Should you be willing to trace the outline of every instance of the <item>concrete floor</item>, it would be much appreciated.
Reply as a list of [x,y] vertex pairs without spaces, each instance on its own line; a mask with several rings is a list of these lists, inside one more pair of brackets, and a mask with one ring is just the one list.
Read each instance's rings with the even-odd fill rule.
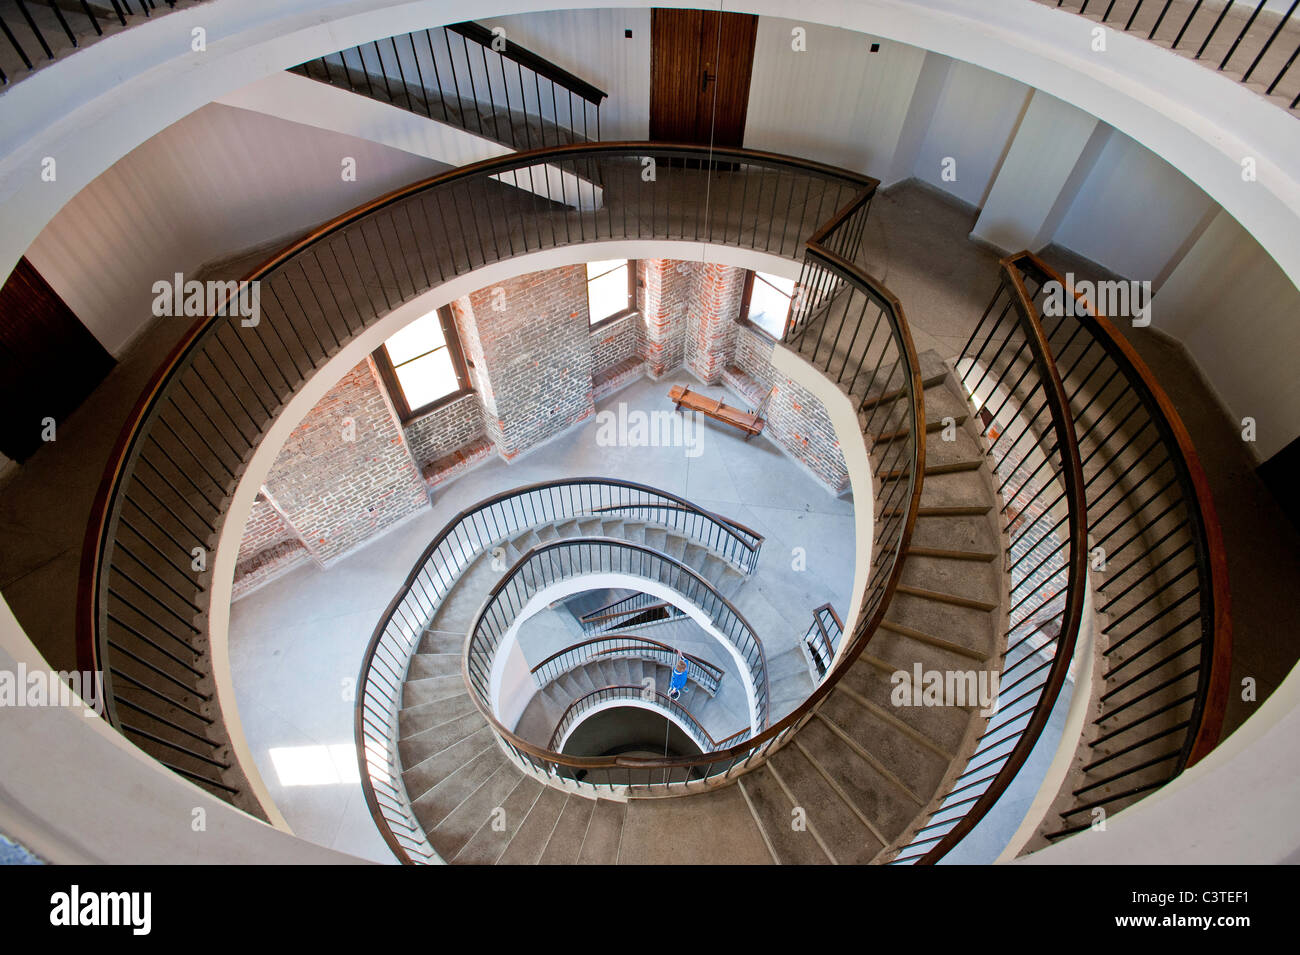
[[[87,518],[112,445],[140,390],[185,325],[165,318],[146,332],[85,405],[59,426],[59,438],[6,477],[0,495],[0,590],[30,637],[56,669],[75,666],[74,626],[79,567]],[[1290,599],[1300,572],[1300,537],[1261,482],[1237,432],[1181,348],[1153,332],[1134,334],[1134,345],[1155,370],[1185,420],[1209,477],[1224,533],[1233,592],[1234,684],[1244,675],[1257,679],[1259,702],[1233,701],[1228,728],[1239,725],[1289,673],[1300,649],[1300,603]],[[274,607],[273,591],[258,592],[239,604],[237,620],[256,613],[261,632],[279,632],[279,652],[259,662],[236,658],[242,697],[258,698],[243,715],[248,724],[264,709],[267,726],[283,726],[285,740],[314,741],[283,716],[301,696],[283,688],[296,680],[310,679],[323,699],[338,698],[320,739],[331,744],[352,741],[350,710],[343,681],[355,678],[355,667],[340,668],[330,660],[360,657],[346,641],[370,629],[395,587],[445,515],[492,492],[545,476],[540,451],[508,467],[494,462],[440,493],[437,507],[347,560],[359,565],[342,592],[328,588],[329,574],[299,568],[283,579],[287,583],[316,574],[319,604],[309,622],[288,606]],[[910,182],[875,198],[860,259],[901,299],[918,348],[956,356],[997,285],[997,255],[965,238],[976,220],[974,211]],[[768,445],[769,458],[739,459],[707,453],[652,482],[729,514],[769,535],[768,554],[806,540],[819,545],[826,529],[846,520],[852,506],[818,488],[801,499],[807,510],[789,509],[789,501],[749,503],[749,488],[761,485],[769,462],[786,459]],[[354,785],[351,795],[339,786],[329,800],[334,807],[316,831],[301,830],[305,837],[374,858],[385,854]],[[1102,271],[1056,250],[1047,250],[1049,263],[1090,279],[1107,277]],[[633,473],[625,448],[603,458],[602,473]],[[292,787],[297,792],[276,794],[287,815],[316,796],[303,795],[312,787]],[[322,620],[334,620],[347,638],[322,631]],[[578,471],[596,470],[590,447]],[[811,574],[820,552],[809,547]]]

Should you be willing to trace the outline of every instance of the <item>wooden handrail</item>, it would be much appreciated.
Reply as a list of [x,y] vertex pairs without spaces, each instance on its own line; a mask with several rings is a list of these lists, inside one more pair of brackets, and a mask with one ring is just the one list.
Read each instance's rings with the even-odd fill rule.
[[1039,374],[1062,462],[1061,477],[1065,486],[1068,528],[1067,592],[1059,640],[1046,681],[1027,724],[994,779],[954,826],[917,861],[921,864],[934,864],[979,823],[1012,783],[1039,740],[1069,674],[1087,595],[1087,513],[1082,462],[1068,398],[1033,301],[1011,256],[1000,261],[1005,281],[1014,292],[1012,299]]
[[1066,282],[1065,277],[1032,252],[1023,251],[1005,261],[1026,261],[1050,281],[1055,281],[1084,307],[1080,318],[1090,321],[1096,338],[1123,370],[1158,425],[1167,428],[1166,436],[1178,452],[1176,460],[1196,516],[1201,534],[1196,542],[1198,572],[1207,575],[1209,586],[1201,588],[1201,599],[1212,603],[1211,613],[1202,615],[1208,625],[1202,629],[1202,658],[1210,663],[1198,674],[1198,689],[1192,719],[1195,730],[1189,737],[1180,760],[1180,769],[1192,766],[1218,745],[1230,690],[1232,635],[1230,590],[1225,548],[1209,481],[1182,417],[1150,368],[1113,323],[1084,296]]
[[[495,50],[499,55],[512,60],[594,104],[598,104],[609,95],[586,81],[565,70],[542,56],[507,39],[501,50]],[[486,48],[492,49],[495,36],[492,31],[475,21],[447,24],[446,29],[453,31]]]
[[[858,189],[859,197],[876,189],[875,179],[824,164],[769,152],[706,145],[630,142],[573,143],[497,157],[435,175],[384,194],[313,229],[248,272],[240,286],[271,276],[299,255],[378,212],[421,193],[488,179],[498,174],[550,163],[577,163],[609,157],[650,157],[755,166],[764,165]],[[113,547],[116,517],[124,499],[124,490],[153,421],[168,397],[170,384],[201,353],[209,334],[221,329],[231,299],[221,301],[215,315],[197,320],[154,375],[120,432],[112,456],[107,463],[87,529],[77,627],[78,660],[108,674],[100,618],[104,611],[106,560]],[[905,369],[913,434],[923,434],[924,414],[919,365],[901,305],[883,285],[832,251],[813,244],[806,245],[806,254],[817,258],[818,266],[838,276],[884,307]],[[853,661],[884,615],[901,574],[901,562],[895,559],[882,589],[875,585],[876,609],[859,621],[851,652],[846,654],[839,673]],[[898,539],[904,551],[914,529],[924,467],[924,443],[917,441],[913,463],[915,475]],[[835,679],[827,679],[809,699],[776,726],[765,729],[758,742],[768,742],[807,716],[829,691]],[[418,564],[389,606],[385,619],[393,613],[419,573]],[[369,663],[383,627],[379,628],[366,649]],[[217,528],[207,524],[210,539],[218,533],[223,515],[218,505]],[[682,499],[676,499],[712,520],[718,518]],[[754,534],[748,528],[726,521],[737,532]],[[420,559],[423,564],[439,542],[434,541]],[[585,237],[566,238],[572,245],[593,240]],[[361,697],[355,710],[358,726],[362,719]],[[740,756],[743,748],[732,745],[725,752]],[[641,766],[645,763],[625,759],[620,765]],[[378,818],[378,810],[368,792],[371,811]],[[379,827],[394,846],[383,822]],[[745,746],[759,745],[750,739]]]
[[[583,647],[598,643],[635,641],[644,644],[648,644],[658,649],[676,653],[681,652],[669,645],[640,635],[620,634],[612,636],[601,636],[579,642],[554,653],[530,669],[530,674],[535,674],[551,662],[567,654]],[[689,662],[694,663],[701,669],[720,680],[725,675],[723,671],[711,663],[691,654],[680,654]],[[636,650],[636,646],[616,647],[601,651],[593,655],[606,655],[626,650]]]
[[[571,702],[558,719],[548,745],[549,751],[555,751],[560,733],[569,714],[591,697],[615,691],[630,691],[625,697],[639,699],[645,702],[646,688],[638,685],[617,684],[598,688]],[[713,752],[723,744],[748,732],[748,727],[743,728],[719,742],[714,740],[701,721],[684,706],[656,690],[652,693],[657,701],[662,701],[660,705],[669,711],[680,710],[691,722],[708,743],[710,748],[708,752]],[[615,699],[625,698],[621,694],[610,698]],[[613,757],[598,757],[603,760]]]
[[589,623],[637,615],[651,610],[662,609],[670,606],[667,602],[661,601],[646,605],[642,607],[621,611],[607,613],[601,612],[607,610],[611,607],[623,602],[628,598],[623,599],[584,615],[579,619],[584,623]]

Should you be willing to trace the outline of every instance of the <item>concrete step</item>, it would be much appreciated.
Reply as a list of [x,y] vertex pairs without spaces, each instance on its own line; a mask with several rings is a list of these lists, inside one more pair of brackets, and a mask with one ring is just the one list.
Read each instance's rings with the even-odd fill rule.
[[508,814],[511,796],[527,780],[509,761],[504,761],[497,769],[457,806],[445,815],[432,830],[427,832],[431,842],[445,860],[454,860],[481,829],[491,828],[496,809],[501,808]]
[[506,764],[506,758],[501,748],[494,743],[479,754],[456,769],[418,797],[412,800],[412,809],[421,826],[427,833],[432,830]]
[[735,596],[746,581],[746,576],[727,565],[718,579],[715,583],[715,587],[724,598],[731,600]]
[[807,661],[801,649],[796,646],[786,650],[767,661],[767,667],[769,683],[775,683],[785,677],[796,674],[802,674],[807,675]]
[[399,738],[405,738],[466,714],[474,710],[474,704],[467,693],[463,693],[441,700],[403,708],[398,714]]
[[[515,773],[516,784],[499,806],[502,811],[481,824],[475,832],[451,860],[458,864],[495,864],[511,841],[522,827],[536,801],[548,787],[532,777],[514,770],[508,770]],[[499,820],[499,828],[493,824]]]
[[912,549],[948,549],[972,553],[995,554],[1001,552],[1001,540],[991,520],[985,514],[975,515],[920,515],[915,523],[911,543]]
[[460,653],[417,653],[412,656],[408,670],[408,680],[419,680],[436,677],[457,676],[461,674],[461,666],[462,658]]
[[778,751],[766,764],[791,796],[794,804],[804,810],[808,827],[818,836],[821,845],[833,861],[839,864],[867,864],[884,848],[882,841],[846,797],[822,774],[797,745],[787,745]]
[[409,772],[425,760],[442,752],[476,733],[487,725],[482,716],[475,710],[412,735],[398,742],[398,752],[401,765]]
[[544,786],[498,860],[498,864],[537,864],[552,834],[569,797],[564,793],[552,787]]
[[668,532],[665,528],[652,525],[646,525],[645,530],[644,542],[647,546],[662,552],[667,542]]
[[464,680],[460,674],[455,675],[414,680],[409,678],[402,686],[402,703],[404,707],[437,701],[461,694],[466,690]]
[[596,804],[595,800],[576,795],[569,795],[538,861],[542,865],[571,865],[577,863],[584,839]]
[[578,537],[583,536],[579,521],[575,519],[568,520],[557,522],[554,526],[557,533],[560,537],[565,538]]
[[922,485],[921,507],[986,507],[992,494],[985,472],[978,470],[965,470],[954,472],[927,474]]
[[774,860],[779,864],[828,864],[831,860],[817,840],[815,833],[806,823],[770,768],[766,766],[741,776],[739,784]]
[[409,797],[415,799],[491,746],[496,746],[494,736],[486,723],[482,722],[472,733],[438,749],[423,760],[402,763],[407,767],[401,775]]
[[627,803],[618,801],[602,799],[595,802],[577,860],[578,864],[607,865],[616,864],[626,815]]
[[417,647],[417,653],[428,654],[454,654],[459,655],[463,652],[467,634],[432,630],[426,630]]
[[739,787],[732,785],[704,794],[667,799],[633,799],[628,802],[619,857],[620,865],[681,865],[714,864],[723,859],[732,865],[772,864],[772,858]]
[[872,754],[879,764],[887,768],[889,774],[906,788],[919,805],[929,800],[942,780],[950,761],[918,743],[912,735],[904,731],[894,722],[883,717],[882,713],[840,690],[832,691],[819,713],[822,718],[834,724],[863,749]]
[[913,671],[904,653],[899,663],[872,655],[873,642],[841,679],[840,686],[872,704],[881,712],[892,713],[912,726],[942,752],[951,756],[958,752],[965,738],[970,722],[970,710],[954,707],[895,707],[894,695],[897,684],[890,680],[894,673],[901,671],[911,676]]
[[922,807],[899,783],[894,781],[877,759],[858,746],[849,745],[829,720],[817,716],[808,722],[797,735],[795,744],[825,777],[835,781],[835,787],[863,819],[867,819],[886,846],[904,832]]
[[933,599],[904,590],[896,595],[885,615],[885,621],[930,637],[946,645],[964,648],[977,660],[985,659],[993,653],[999,637],[995,615],[986,610],[958,605]]
[[986,560],[960,560],[910,553],[905,559],[901,582],[905,586],[944,595],[990,611],[998,605],[1001,585],[1001,569]]

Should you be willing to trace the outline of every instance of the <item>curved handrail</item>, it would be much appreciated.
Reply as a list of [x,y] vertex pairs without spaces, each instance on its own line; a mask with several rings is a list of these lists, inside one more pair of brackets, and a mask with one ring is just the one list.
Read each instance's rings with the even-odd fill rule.
[[[607,633],[630,625],[627,621],[655,610],[663,611],[664,616],[653,622],[671,620],[681,612],[672,605],[651,595],[643,593],[635,593],[584,614],[578,619],[584,633],[595,635]],[[649,621],[643,621],[643,625]]]
[[[1129,10],[1121,8],[1112,24],[1108,22],[1115,4],[1112,0],[1103,11],[1097,6],[1093,11],[1102,23],[1157,43],[1162,47],[1189,57],[1218,72],[1240,74],[1238,82],[1262,89],[1262,95],[1269,98],[1286,79],[1289,90],[1278,96],[1288,96],[1300,86],[1289,73],[1300,57],[1300,18],[1292,19],[1297,9],[1295,3],[1284,13],[1280,10],[1269,11],[1253,36],[1252,31],[1266,6],[1263,2],[1237,8],[1239,13],[1251,10],[1234,39],[1235,24],[1225,23],[1225,16],[1233,6],[1232,2],[1218,5],[1217,17],[1214,5],[1202,10],[1203,0],[1198,0],[1188,11],[1186,3],[1171,14],[1171,2],[1150,5],[1146,18],[1139,19],[1143,4],[1140,0]],[[1279,45],[1271,70],[1262,70],[1254,83],[1250,78],[1263,64],[1266,56],[1279,38],[1289,31],[1291,52],[1286,56],[1286,43]],[[1035,0],[1080,15],[1087,15],[1089,0],[1073,0],[1068,7],[1063,0]],[[1220,60],[1218,51],[1203,59],[1215,41],[1228,48]],[[1296,91],[1286,108],[1294,111],[1300,104],[1300,91]],[[1198,14],[1204,14],[1194,28]],[[1119,25],[1126,11],[1127,19]]]
[[[763,537],[747,526],[731,518],[719,515],[718,519],[730,526],[740,537],[755,541],[762,541]],[[641,506],[611,505],[601,511],[605,513],[621,510],[630,510],[635,511],[641,509]]]
[[600,139],[600,105],[608,94],[542,57],[475,22],[469,21],[371,40],[292,67],[291,72],[488,137],[516,149],[531,149],[535,145]]
[[[715,627],[745,661],[753,687],[754,720],[759,730],[767,725],[770,694],[766,658],[760,639],[736,608],[694,569],[656,548],[630,541],[608,538],[574,537],[545,542],[530,549],[492,587],[471,626],[463,654],[464,672],[476,705],[509,744],[518,744],[519,749],[530,752],[530,745],[498,722],[493,711],[491,677],[502,637],[508,633],[520,613],[537,591],[556,582],[593,574],[623,572],[665,585],[708,614]],[[563,761],[551,754],[551,763]]]
[[[503,156],[439,174],[381,196],[328,222],[276,253],[222,295],[216,314],[197,320],[153,376],[125,424],[108,462],[87,528],[78,611],[78,654],[83,667],[104,672],[107,716],[120,729],[116,701],[126,691],[165,732],[136,735],[137,744],[229,800],[248,792],[239,770],[209,755],[229,750],[222,720],[206,711],[213,700],[204,638],[210,574],[194,555],[212,553],[219,539],[228,500],[261,437],[290,396],[347,341],[385,313],[447,279],[522,253],[613,238],[685,239],[735,245],[782,255],[797,254],[799,241],[843,195],[874,191],[876,180],[821,164],[770,153],[692,145],[607,143],[567,145]],[[618,203],[588,203],[599,180],[612,196],[623,179],[630,183]],[[241,321],[238,306],[260,289],[260,310]],[[681,205],[680,196],[697,188],[709,201]],[[649,183],[641,177],[652,163],[659,172]],[[731,161],[725,173],[708,160]],[[243,807],[259,811],[250,797]]]
[[[675,658],[679,651],[670,645],[637,634],[620,634],[616,636],[601,636],[576,643],[552,654],[531,668],[530,672],[541,686],[599,656],[644,653],[648,651],[671,655],[670,660]],[[726,672],[710,662],[691,654],[681,653],[689,667],[689,678],[712,692],[716,691]],[[574,660],[560,668],[549,666],[557,661],[572,654]],[[582,651],[587,648],[607,644],[612,645],[601,649],[588,650],[584,658]]]
[[569,727],[576,724],[588,709],[600,703],[620,699],[634,699],[666,711],[686,726],[688,732],[703,751],[708,752],[716,750],[730,741],[748,732],[748,726],[720,741],[716,742],[696,716],[678,702],[657,691],[648,692],[645,687],[626,684],[618,684],[595,689],[570,703],[559,719],[548,743],[548,750],[557,751]]
[[[406,669],[429,620],[461,574],[485,549],[537,526],[599,515],[599,509],[615,500],[673,502],[673,507],[660,508],[670,527],[718,551],[726,548],[738,556],[740,564],[752,567],[757,560],[762,538],[753,545],[737,536],[716,515],[651,486],[618,479],[590,477],[538,482],[493,495],[453,516],[422,553],[383,613],[363,655],[353,716],[363,794],[386,840],[400,859],[413,852],[427,859],[433,854],[421,834],[401,783],[396,751],[396,714]],[[389,824],[404,828],[405,835],[395,835]]]
[[817,678],[823,677],[828,673],[842,639],[844,627],[842,621],[832,605],[828,602],[812,610],[813,621],[802,640],[817,671]]
[[[877,543],[867,594],[844,665],[849,664],[878,624],[901,575],[899,560],[914,526],[924,459],[919,365],[900,303],[883,285],[852,263],[877,180],[815,162],[749,150],[688,145],[605,143],[562,146],[490,159],[405,186],[342,215],[287,246],[248,274],[240,288],[224,297],[217,314],[197,321],[152,378],[127,422],[110,459],[88,527],[78,619],[78,653],[104,674],[110,717],[115,693],[115,642],[135,639],[121,630],[108,634],[108,604],[119,598],[107,582],[129,558],[121,540],[124,508],[130,508],[137,551],[180,549],[187,569],[192,544],[212,550],[225,517],[224,502],[277,409],[353,335],[403,302],[446,279],[523,252],[612,238],[658,238],[723,243],[805,260],[804,279],[810,283],[829,277],[844,298],[803,304],[792,325],[852,320],[836,314],[839,301],[869,300],[889,344],[872,377],[896,389],[880,407],[901,407],[909,439],[893,442],[904,474],[878,502]],[[608,196],[617,193],[619,175],[632,168],[636,185],[619,203],[577,210],[563,175],[554,203],[530,202],[501,180],[527,186],[542,166],[557,167],[575,180],[601,182]],[[762,733],[754,748],[729,747],[730,772],[742,770],[786,740],[830,691],[832,677],[788,717]],[[148,593],[151,600],[177,593],[201,635],[206,625],[207,578],[176,567]],[[253,334],[223,313],[254,282],[261,283],[263,307]],[[213,696],[200,686],[201,699],[174,694],[219,746],[224,741],[221,720],[202,713]],[[350,280],[302,288],[309,275],[335,275]],[[213,788],[245,792],[242,781],[206,778]],[[466,190],[484,216],[477,220],[456,197]],[[434,223],[439,241],[405,241]],[[380,283],[356,283],[361,267],[377,270]],[[206,672],[206,648],[193,647],[196,673]],[[134,628],[152,634],[156,620],[130,618]],[[697,188],[709,201],[680,203],[680,197]],[[320,311],[285,308],[284,301],[302,306],[304,294]],[[826,246],[801,240],[820,228]],[[814,355],[811,362],[830,375],[830,360]],[[177,611],[144,604],[156,618]],[[182,673],[181,689],[188,694],[192,678]],[[641,178],[648,166],[657,167],[657,178]],[[189,469],[173,468],[173,452]],[[866,424],[869,439],[882,433]]]
[[[961,359],[971,365],[962,381],[987,413],[986,432],[993,438],[989,449],[999,475],[1009,471],[1000,489],[1007,498],[1003,513],[1017,504],[1042,511],[1033,521],[1026,521],[1016,509],[1005,524],[1012,554],[1035,555],[1045,551],[1034,571],[1057,564],[1050,576],[1022,573],[1013,584],[997,711],[981,735],[966,769],[952,781],[929,820],[893,861],[935,864],[977,825],[1006,791],[1039,741],[1068,675],[1087,597],[1087,513],[1082,462],[1068,398],[1033,301],[1011,261],[1003,259],[1000,289],[964,347]],[[1064,488],[1054,504],[1042,508],[1038,499],[1059,483]],[[1041,391],[1042,403],[1027,423],[1020,411]],[[1015,418],[995,436],[991,430],[1006,409]],[[1042,519],[1064,506],[1066,515],[1050,527]],[[1049,660],[1022,672],[1017,671],[1050,652]],[[1026,394],[1025,400],[1007,409],[1013,393]],[[1067,536],[1062,545],[1054,533],[1064,522]],[[1062,574],[1065,600],[1057,608]],[[987,368],[972,385],[981,363]],[[1020,482],[1011,493],[1004,493],[1014,480]],[[1011,730],[1028,715],[1023,727]],[[1045,409],[1048,421],[1038,423]],[[987,322],[988,332],[977,346]],[[960,817],[946,816],[959,809]]]
[[[1222,531],[1205,471],[1180,414],[1148,366],[1110,320],[1058,272],[1032,252],[1021,252],[1009,260],[1036,280],[1040,289],[1052,282],[1077,302],[1075,318],[1123,377],[1156,430],[1177,479],[1178,490],[1190,529],[1187,534],[1196,573],[1196,617],[1201,622],[1196,676],[1196,695],[1171,778],[1197,762],[1216,746],[1222,731],[1230,688],[1232,643],[1231,599]],[[1098,495],[1096,505],[1098,511],[1103,495]]]

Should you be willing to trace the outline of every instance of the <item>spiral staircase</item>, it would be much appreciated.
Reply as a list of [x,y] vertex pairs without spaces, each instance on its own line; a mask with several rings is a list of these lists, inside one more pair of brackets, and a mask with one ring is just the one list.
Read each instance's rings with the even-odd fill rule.
[[[738,149],[599,141],[597,89],[594,132],[571,123],[559,142],[453,170],[374,201],[312,231],[247,277],[263,284],[264,317],[254,330],[214,317],[199,323],[157,372],[114,451],[87,534],[78,644],[84,668],[104,670],[111,725],[167,768],[255,816],[264,812],[226,731],[208,632],[218,580],[188,563],[194,547],[215,551],[254,453],[303,385],[385,316],[462,275],[539,251],[629,239],[707,243],[780,256],[800,264],[802,296],[781,345],[850,401],[871,466],[872,541],[860,592],[822,672],[798,641],[812,608],[793,608],[782,622],[756,611],[761,539],[739,523],[662,492],[597,478],[518,489],[460,514],[428,548],[380,620],[361,667],[356,713],[358,760],[370,813],[397,860],[410,863],[935,863],[989,812],[1033,751],[1065,681],[1084,627],[1102,634],[1076,758],[1031,848],[1075,835],[1099,806],[1113,812],[1156,790],[1214,748],[1222,721],[1232,632],[1217,523],[1195,452],[1168,398],[1114,326],[1086,300],[1078,323],[1049,322],[1042,308],[1044,289],[1065,279],[1028,252],[1002,260],[994,296],[959,357],[915,352],[901,302],[874,276],[861,246],[876,180],[802,159]],[[574,578],[605,571],[616,553],[620,569],[668,589],[737,646],[749,674],[748,728],[697,755],[568,757],[520,726],[560,722],[556,714],[601,689],[643,684],[666,691],[667,667],[634,654],[585,661],[537,688],[535,713],[505,726],[486,678],[499,637],[486,611],[544,557]],[[897,674],[980,672],[997,675],[997,712],[943,698],[938,705],[899,705]],[[456,102],[456,123],[493,115],[493,137],[511,145],[556,125],[513,123],[509,105]],[[1113,573],[1088,573],[1089,534],[1109,542]],[[555,171],[577,194],[538,192],[536,170]],[[695,682],[681,704],[702,714],[715,698]],[[379,98],[415,110],[418,100],[407,87]],[[324,59],[300,72],[338,85]],[[768,660],[761,643],[772,632],[788,647]]]
[[[366,323],[423,291],[423,278],[465,272],[513,249],[626,235],[696,236],[803,256],[805,302],[786,333],[786,347],[834,383],[855,409],[873,469],[874,531],[864,599],[824,678],[788,657],[764,662],[763,712],[745,739],[699,757],[567,759],[514,735],[466,670],[464,635],[488,596],[503,585],[493,545],[518,564],[565,543],[611,541],[665,558],[742,622],[759,542],[725,517],[705,515],[687,527],[690,501],[595,501],[558,511],[535,505],[555,489],[529,489],[533,502],[508,524],[435,542],[389,608],[363,663],[357,715],[359,753],[371,811],[394,852],[405,861],[621,860],[840,862],[934,861],[987,811],[1027,757],[1060,690],[1084,610],[1083,480],[1072,418],[1030,295],[1019,293],[1011,263],[989,312],[1002,323],[967,348],[996,347],[1015,361],[989,361],[974,387],[964,366],[912,350],[901,305],[854,261],[875,183],[802,161],[731,151],[736,170],[711,169],[689,148],[607,144],[547,149],[545,159],[605,183],[602,208],[538,208],[492,177],[544,158],[526,153],[439,176],[314,233],[253,277],[271,285],[270,305],[255,336],[211,320],[180,347],[122,442],[86,552],[97,582],[84,609],[86,661],[109,672],[112,718],[126,735],[172,769],[257,812],[224,736],[203,653],[205,583],[166,555],[195,539],[211,545],[241,471],[277,406]],[[898,706],[891,697],[893,674],[989,671],[1002,677],[998,713],[991,720],[975,706]],[[1009,490],[1001,468],[1031,460],[1059,493],[1055,523],[1008,514]],[[390,237],[370,247],[400,254],[373,260],[377,282],[344,296],[324,279],[352,231]],[[646,151],[656,155],[662,174],[652,188],[627,190],[625,169]],[[1021,594],[1009,565],[1029,551],[1054,572]],[[1192,678],[1202,699],[1212,686],[1207,673],[1225,634],[1212,632]],[[458,188],[482,196],[488,216],[473,220],[442,198]],[[706,222],[691,205],[707,191],[714,209],[734,206]],[[429,242],[432,213],[461,228]],[[999,416],[1016,408],[1020,436]],[[1054,634],[1046,644],[1017,628]],[[1186,719],[1164,735],[1187,735]]]

